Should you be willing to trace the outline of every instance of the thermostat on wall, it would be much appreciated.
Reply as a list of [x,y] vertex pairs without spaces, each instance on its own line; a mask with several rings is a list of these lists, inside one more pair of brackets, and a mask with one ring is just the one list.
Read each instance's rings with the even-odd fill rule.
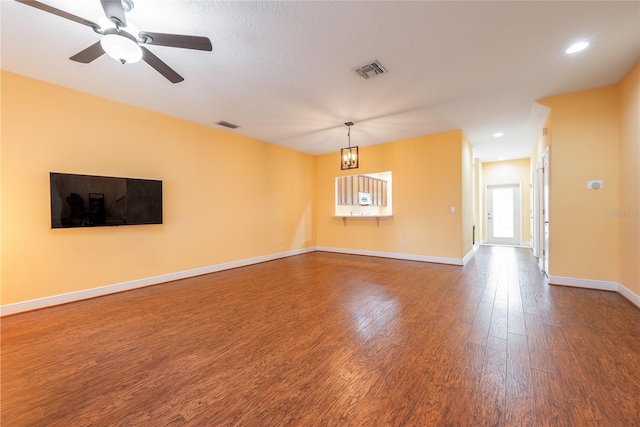
[[587,184],[587,189],[590,190],[595,190],[602,189],[603,187],[603,181],[601,180],[598,180],[594,181],[588,181]]

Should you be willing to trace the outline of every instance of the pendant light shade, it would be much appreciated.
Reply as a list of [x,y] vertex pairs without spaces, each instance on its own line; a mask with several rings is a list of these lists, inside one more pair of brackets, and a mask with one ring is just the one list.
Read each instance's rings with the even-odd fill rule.
[[359,159],[358,146],[351,147],[350,142],[350,128],[353,124],[353,122],[346,122],[345,125],[349,128],[348,135],[348,148],[342,148],[340,152],[341,156],[341,170],[356,169],[359,167]]

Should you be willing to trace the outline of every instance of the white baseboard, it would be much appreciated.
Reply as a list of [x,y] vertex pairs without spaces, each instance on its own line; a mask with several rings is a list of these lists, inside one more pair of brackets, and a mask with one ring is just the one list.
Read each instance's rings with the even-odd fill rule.
[[[225,263],[131,281],[43,298],[0,306],[0,316],[4,316],[106,295],[172,281],[255,264],[316,251],[320,251],[419,261],[455,265],[465,265],[473,256],[479,246],[474,246],[462,259],[405,254],[319,246],[294,250]],[[621,284],[616,282],[603,281],[556,276],[549,276],[549,284],[618,292],[633,304],[640,308],[640,297]]]
[[466,265],[473,256],[478,249],[479,247],[479,245],[474,245],[470,251],[463,257],[462,261],[462,265]]
[[618,287],[618,283],[614,282],[585,279],[556,276],[549,275],[549,282],[550,284],[591,289],[600,290],[613,291],[617,291]]
[[[459,265],[464,265],[464,259],[440,257],[435,257],[402,253],[395,253],[364,250],[343,248],[318,246],[316,250],[321,251],[348,254],[355,255],[359,255],[407,260],[428,262],[444,264]],[[469,257],[469,259],[472,255],[467,254],[465,258]]]
[[633,304],[639,308],[640,308],[640,296],[634,293],[623,285],[616,282],[585,279],[556,276],[549,276],[549,284],[598,290],[613,291],[618,292]]
[[530,248],[531,246],[530,241],[521,241],[520,246],[528,247]]
[[178,272],[147,278],[139,279],[111,285],[47,297],[11,304],[0,306],[0,316],[5,316],[86,299],[97,297],[120,292],[177,280],[250,265],[316,251],[316,247],[310,247],[246,259]]
[[634,293],[623,285],[622,284],[618,284],[618,292],[633,304],[639,308],[640,308],[640,295],[638,295]]

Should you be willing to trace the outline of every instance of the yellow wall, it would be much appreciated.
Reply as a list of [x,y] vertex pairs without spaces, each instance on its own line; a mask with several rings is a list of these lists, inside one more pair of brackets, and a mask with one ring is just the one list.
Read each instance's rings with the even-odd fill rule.
[[[521,184],[521,231],[520,242],[530,242],[530,180],[530,159],[519,159],[515,160],[494,162],[487,162],[482,164],[482,180],[483,184],[482,191],[482,198],[486,201],[486,186],[490,185],[513,184]],[[486,235],[483,235],[483,239],[486,239]]]
[[[314,157],[240,136],[63,88],[3,71],[2,78],[1,180],[2,184],[2,271],[1,301],[2,305],[255,257],[315,246],[313,217],[314,207]],[[164,224],[83,229],[50,229],[49,176],[50,171],[70,173],[160,179],[164,186]]]
[[619,155],[620,173],[620,201],[617,206],[620,213],[620,238],[619,255],[620,283],[636,294],[640,295],[640,156],[640,61],[626,76],[619,84],[620,104],[620,151]]
[[[617,86],[607,86],[544,99],[538,102],[551,108],[550,191],[550,236],[549,273],[554,276],[617,282],[618,278],[619,245],[618,232],[618,217],[606,216],[606,212],[617,208],[619,198],[619,99]],[[604,188],[596,191],[586,189],[588,180],[604,180]]]
[[[334,153],[316,157],[316,233],[318,246],[325,247],[460,259],[466,254],[462,245],[463,239],[471,241],[471,235],[463,237],[462,219],[467,206],[463,204],[462,186],[463,176],[462,132],[455,131],[369,147],[360,147],[360,168],[356,173],[366,174],[387,171],[392,171],[393,190],[393,219],[382,219],[378,228],[374,220],[350,219],[344,227],[342,220],[334,218],[334,184],[336,176],[351,175],[354,171],[340,171],[339,166],[339,153]],[[452,206],[456,207],[456,213],[449,212]],[[407,243],[404,247],[401,243],[402,239]],[[469,209],[471,201],[469,193]]]

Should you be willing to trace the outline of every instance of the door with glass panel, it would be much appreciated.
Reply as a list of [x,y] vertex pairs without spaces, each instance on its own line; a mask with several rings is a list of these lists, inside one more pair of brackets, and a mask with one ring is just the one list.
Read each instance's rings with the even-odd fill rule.
[[520,233],[521,226],[520,201],[520,184],[509,184],[507,185],[488,185],[486,189],[486,203],[487,215],[486,219],[487,243],[494,244],[517,245],[521,244]]

